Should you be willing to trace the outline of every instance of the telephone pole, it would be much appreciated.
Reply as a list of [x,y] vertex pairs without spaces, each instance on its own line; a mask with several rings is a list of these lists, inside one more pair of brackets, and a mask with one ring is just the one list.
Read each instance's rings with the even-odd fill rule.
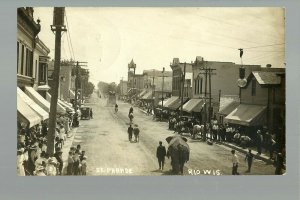
[[[200,67],[200,71],[204,71],[205,72],[200,72],[199,75],[201,74],[205,76],[205,83],[204,100],[204,136],[204,140],[206,140],[207,128],[207,121],[208,123],[211,119],[212,110],[211,99],[212,99],[211,94],[211,75],[215,75],[217,74],[212,72],[217,69],[213,69],[207,66],[206,62],[205,64],[201,69]],[[207,118],[207,99],[209,99],[209,105],[208,109],[209,113]],[[208,97],[206,96],[209,95]]]
[[155,105],[155,88],[154,81],[155,75],[155,71],[153,68],[153,76],[152,77],[153,79],[152,84],[153,82],[152,89],[152,93],[153,107],[153,113],[154,111],[155,107],[154,109]]
[[[82,88],[81,73],[79,73],[80,66],[86,66],[88,65],[83,65],[78,63],[88,63],[86,62],[81,62],[77,61],[76,64],[76,68],[75,72],[76,70],[75,76],[76,74],[75,81],[75,99],[74,106],[75,112],[77,111],[78,101],[78,90],[79,86]],[[81,91],[81,95],[82,97],[82,90]],[[79,98],[81,99],[83,98]]]
[[123,99],[123,77],[121,77],[121,96]]
[[183,99],[184,93],[183,95],[184,91],[185,80],[186,68],[186,61],[184,64],[184,71],[182,77],[182,81],[181,88],[182,86],[181,91],[181,101],[180,114],[180,118],[182,116],[183,110]]
[[51,156],[53,156],[54,152],[54,140],[55,138],[56,120],[57,103],[58,97],[58,92],[60,72],[61,50],[61,32],[63,31],[67,31],[64,24],[64,14],[65,8],[63,7],[55,7],[54,10],[53,21],[53,25],[51,25],[51,30],[56,33],[55,34],[55,58],[53,76],[53,81],[52,94],[50,107],[49,122],[49,130],[47,136],[47,153]]

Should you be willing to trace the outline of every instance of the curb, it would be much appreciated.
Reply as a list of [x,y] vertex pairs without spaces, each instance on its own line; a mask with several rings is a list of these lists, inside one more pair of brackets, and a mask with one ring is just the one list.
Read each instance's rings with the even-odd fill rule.
[[[275,161],[268,159],[270,158],[266,156],[261,154],[262,155],[258,155],[257,152],[258,151],[252,150],[252,152],[254,156],[255,159],[258,159],[263,161],[269,164],[271,164]],[[219,144],[226,146],[242,153],[247,154],[248,150],[247,148],[245,149],[238,147],[229,143],[226,143],[222,142]]]

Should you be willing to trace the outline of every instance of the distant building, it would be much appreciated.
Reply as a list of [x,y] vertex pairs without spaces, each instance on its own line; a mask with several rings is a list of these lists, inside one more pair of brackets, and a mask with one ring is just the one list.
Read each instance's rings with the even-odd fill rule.
[[[144,91],[148,91],[148,96],[144,96],[141,98],[149,98],[153,99],[154,97],[154,106],[157,106],[159,102],[171,96],[172,88],[172,72],[170,71],[163,71],[152,69],[154,70],[145,70],[143,71],[144,81]],[[144,95],[146,95],[146,92],[144,92]]]
[[171,110],[178,110],[182,108],[180,107],[189,100],[192,96],[192,64],[190,63],[180,63],[179,58],[174,58],[172,64],[171,62],[170,66],[172,70],[172,96],[163,106]]
[[128,97],[130,97],[136,94],[137,93],[135,88],[134,87],[134,79],[136,67],[136,65],[133,60],[133,58],[129,64],[128,63],[128,68],[127,85],[127,91],[128,89],[127,93]]
[[119,86],[120,90],[120,96],[124,96],[127,95],[127,90],[128,92],[127,85],[128,87],[128,82],[123,80],[120,80]]

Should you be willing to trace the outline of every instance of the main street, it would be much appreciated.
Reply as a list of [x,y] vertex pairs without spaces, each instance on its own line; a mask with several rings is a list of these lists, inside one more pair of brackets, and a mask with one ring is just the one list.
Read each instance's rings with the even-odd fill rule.
[[[127,131],[129,120],[127,116],[131,104],[118,101],[119,109],[118,113],[114,113],[114,107],[110,107],[106,106],[106,99],[100,99],[93,93],[89,105],[93,108],[94,118],[90,120],[81,120],[73,141],[73,147],[80,143],[82,150],[86,150],[87,160],[87,175],[170,175],[170,168],[171,170],[170,159],[166,158],[165,167],[163,171],[158,170],[158,165],[156,157],[156,149],[160,140],[167,149],[168,145],[164,138],[174,135],[173,131],[168,130],[168,123],[153,121],[152,116],[148,116],[136,107],[134,107],[134,123],[139,125],[140,131],[140,143],[129,142]],[[215,175],[230,175],[232,166],[230,149],[221,145],[209,145],[204,142],[188,138],[188,143],[190,147],[190,159],[184,167],[184,175],[202,175],[206,174]],[[259,160],[254,160],[251,173],[246,173],[247,165],[244,160],[245,155],[238,153],[240,163],[238,171],[244,175],[263,175],[274,174],[274,167]]]

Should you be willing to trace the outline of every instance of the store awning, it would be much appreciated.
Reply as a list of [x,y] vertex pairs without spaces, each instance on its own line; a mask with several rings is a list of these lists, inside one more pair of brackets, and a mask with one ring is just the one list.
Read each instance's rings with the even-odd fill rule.
[[29,128],[30,127],[34,126],[40,123],[42,119],[39,116],[34,110],[30,107],[29,106],[19,94],[17,94],[17,105],[18,117],[20,117],[20,120],[25,122],[29,124]]
[[[176,110],[181,106],[181,98],[178,98],[177,100],[168,106],[169,109]],[[185,97],[183,99],[183,104],[189,99]]]
[[75,99],[75,93],[71,90],[69,90],[69,98],[71,99]]
[[219,114],[224,115],[228,115],[235,109],[239,106],[239,102],[238,102],[233,101],[229,103],[219,110]]
[[[167,99],[163,100],[163,104],[165,107],[166,102],[170,99]],[[162,102],[161,99],[158,103],[159,106],[162,106]]]
[[25,93],[41,107],[47,112],[49,113],[50,111],[50,103],[45,99],[35,90],[31,87],[25,87]]
[[[65,114],[66,113],[66,109],[61,105],[58,103],[57,104],[57,113],[61,114]],[[51,103],[51,96],[47,91],[46,96],[47,101]]]
[[202,108],[204,104],[204,100],[200,99],[191,99],[183,105],[183,111],[185,111],[189,113],[194,112],[201,112]]
[[40,116],[42,120],[45,120],[49,118],[49,116],[48,112],[47,112],[36,103],[28,96],[18,87],[17,88],[17,94],[21,96],[25,103],[26,103]]
[[67,103],[59,99],[58,98],[58,103],[62,105],[67,111],[69,111],[73,112],[74,110],[75,109],[71,107],[73,106],[71,106]]
[[140,98],[148,92],[146,91],[148,90],[144,89],[143,90],[139,95]]
[[264,123],[264,115],[266,108],[266,106],[254,105],[240,104],[237,108],[232,111],[229,115],[225,117],[224,121],[229,123],[242,125],[246,126],[250,126],[261,125]]
[[141,99],[144,100],[152,100],[153,99],[152,95],[153,97],[152,92],[153,91],[149,91],[144,95],[143,96]]
[[164,107],[168,107],[169,105],[173,103],[178,99],[180,98],[177,96],[173,96],[167,100],[164,104]]

